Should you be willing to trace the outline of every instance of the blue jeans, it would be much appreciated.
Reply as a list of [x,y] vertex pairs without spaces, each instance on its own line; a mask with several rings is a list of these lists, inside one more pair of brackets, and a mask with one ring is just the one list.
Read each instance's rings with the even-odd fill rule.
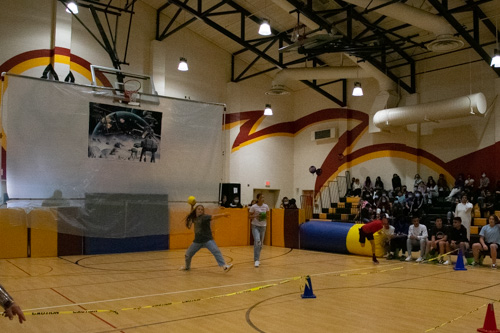
[[260,255],[266,231],[266,226],[259,226],[251,225],[252,233],[254,240],[254,261],[256,261],[260,260]]
[[193,242],[187,250],[185,256],[185,268],[190,270],[191,261],[192,257],[202,248],[207,248],[214,256],[219,266],[225,266],[225,261],[219,249],[214,240],[209,241],[204,243],[197,243]]

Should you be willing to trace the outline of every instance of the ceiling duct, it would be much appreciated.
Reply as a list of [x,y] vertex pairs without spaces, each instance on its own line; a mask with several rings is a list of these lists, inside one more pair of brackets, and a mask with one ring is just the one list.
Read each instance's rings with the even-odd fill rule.
[[381,129],[386,130],[397,127],[428,122],[438,122],[442,120],[446,120],[475,115],[481,116],[485,114],[487,109],[487,104],[485,96],[481,93],[477,93],[466,96],[434,102],[421,104],[412,106],[407,106],[389,109],[381,110],[375,113],[373,120],[374,125]]
[[464,44],[462,40],[454,36],[456,32],[446,19],[442,17],[414,7],[399,2],[388,5],[386,1],[378,0],[344,0],[348,3],[367,9],[371,6],[378,13],[422,29],[431,32],[436,35],[436,39],[427,45],[429,51],[440,52],[447,52],[461,48]]

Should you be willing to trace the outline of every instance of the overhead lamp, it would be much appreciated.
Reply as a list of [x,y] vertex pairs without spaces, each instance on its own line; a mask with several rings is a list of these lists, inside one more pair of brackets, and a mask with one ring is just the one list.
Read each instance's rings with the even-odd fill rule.
[[182,57],[181,56],[180,61],[178,65],[178,70],[181,71],[188,71],[188,66],[186,58]]
[[352,94],[352,96],[363,96],[363,91],[360,82],[355,82],[354,84],[354,88]]
[[68,3],[67,2],[66,11],[66,12],[72,14],[70,13],[77,14],[78,14],[78,7],[76,3],[72,1]]
[[259,31],[258,30],[259,35],[267,36],[271,35],[271,29],[270,24],[268,19],[263,19],[263,20],[260,26]]
[[497,68],[499,68],[500,66],[500,53],[499,49],[495,49],[494,52],[494,56],[492,58],[490,66]]
[[272,116],[273,114],[273,112],[270,104],[266,104],[264,111],[264,115],[268,116]]
[[494,54],[492,58],[490,66],[497,68],[499,68],[500,66],[500,53],[499,49],[500,49],[498,41],[498,32],[497,19],[495,19],[495,35],[496,47],[494,50]]

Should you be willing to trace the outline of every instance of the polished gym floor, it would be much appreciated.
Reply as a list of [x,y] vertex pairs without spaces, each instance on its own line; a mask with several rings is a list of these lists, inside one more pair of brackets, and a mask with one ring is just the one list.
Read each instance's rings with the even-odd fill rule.
[[[21,325],[16,321],[0,318],[0,332],[128,332],[394,332],[474,332],[485,324],[488,304],[492,302],[500,313],[500,271],[485,267],[469,267],[464,271],[454,270],[454,266],[447,266],[429,263],[402,262],[380,258],[380,265],[374,265],[368,257],[327,253],[268,246],[263,247],[260,268],[254,268],[252,246],[220,248],[226,260],[234,264],[232,270],[226,273],[219,269],[212,255],[205,248],[194,256],[191,271],[178,271],[183,264],[184,250],[178,250],[120,254],[42,258],[0,259],[0,281],[22,307],[27,316],[27,321]],[[302,294],[317,298],[301,298]],[[488,257],[484,264],[491,263]]]

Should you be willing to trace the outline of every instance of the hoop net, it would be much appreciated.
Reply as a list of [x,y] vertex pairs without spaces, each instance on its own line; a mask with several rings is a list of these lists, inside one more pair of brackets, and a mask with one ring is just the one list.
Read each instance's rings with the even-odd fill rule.
[[142,86],[140,82],[138,80],[134,79],[130,79],[130,80],[125,81],[123,85],[124,89],[124,97],[123,101],[128,104],[131,105],[140,105],[137,102],[138,93]]

